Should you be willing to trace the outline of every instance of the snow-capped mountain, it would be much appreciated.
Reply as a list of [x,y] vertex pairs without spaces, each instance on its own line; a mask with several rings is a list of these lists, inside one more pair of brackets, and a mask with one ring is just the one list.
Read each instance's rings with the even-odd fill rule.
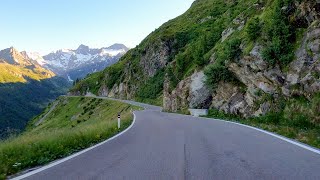
[[76,79],[85,77],[88,74],[98,71],[100,71],[109,66],[117,62],[129,49],[125,45],[121,44],[115,44],[109,47],[97,49],[91,49],[87,46],[81,44],[76,50],[66,49],[62,49],[51,53],[42,57],[37,53],[26,53],[30,58],[36,61],[41,65],[46,68],[52,71],[59,76],[61,76],[71,81]]
[[26,54],[26,56],[33,60],[37,61],[41,66],[43,66],[47,63],[46,62],[40,54],[41,53],[35,52],[30,52],[29,52],[24,51],[20,53]]

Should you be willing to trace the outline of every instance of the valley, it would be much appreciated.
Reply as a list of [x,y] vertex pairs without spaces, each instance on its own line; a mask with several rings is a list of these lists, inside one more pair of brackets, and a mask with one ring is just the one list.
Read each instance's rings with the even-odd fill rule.
[[58,97],[66,94],[74,81],[78,81],[85,76],[103,69],[117,62],[119,59],[129,48],[121,44],[115,44],[109,47],[98,49],[91,49],[87,46],[81,44],[77,50],[59,50],[42,57],[39,53],[34,52],[32,53],[24,51],[20,52],[13,47],[5,49],[0,51],[0,105],[0,138],[5,138],[11,135],[19,134],[25,127],[32,118],[42,112],[44,108]]

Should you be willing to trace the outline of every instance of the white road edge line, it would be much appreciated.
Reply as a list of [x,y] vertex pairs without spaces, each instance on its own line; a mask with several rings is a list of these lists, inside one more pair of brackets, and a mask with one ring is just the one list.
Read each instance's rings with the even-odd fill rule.
[[290,139],[280,135],[278,135],[274,133],[264,130],[258,128],[243,124],[237,123],[238,122],[229,121],[218,119],[210,118],[200,117],[198,118],[213,120],[225,122],[238,125],[249,128],[256,130],[269,135],[282,140],[292,144],[298,146],[302,148],[310,151],[320,155],[320,150],[317,149],[312,147],[296,141]]
[[201,117],[195,117],[191,115],[178,114],[176,114],[181,116],[192,117],[202,119],[218,121],[229,123],[241,126],[252,129],[269,135],[287,142],[300,147],[306,150],[308,150],[315,153],[320,155],[320,150],[316,148],[302,143],[288,138],[271,132],[261,129],[251,126],[239,123],[233,121],[229,121],[220,119],[213,118]]
[[133,121],[129,127],[120,133],[98,144],[83,150],[70,156],[64,158],[53,163],[52,163],[40,168],[25,174],[11,179],[12,180],[20,180],[28,177],[55,166],[67,161],[78,156],[87,152],[104,144],[120,136],[125,133],[129,130],[134,126],[136,120],[136,116],[134,112],[132,112],[134,117],[133,120]]

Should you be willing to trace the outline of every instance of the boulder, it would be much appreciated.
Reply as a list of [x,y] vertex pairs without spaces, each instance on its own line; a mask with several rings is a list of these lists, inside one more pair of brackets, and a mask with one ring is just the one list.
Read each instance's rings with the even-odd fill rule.
[[203,71],[202,71],[194,73],[191,77],[191,81],[189,93],[189,100],[190,98],[189,104],[189,108],[207,108],[210,106],[210,102],[211,98],[210,99],[211,94],[208,88],[205,84],[206,77]]

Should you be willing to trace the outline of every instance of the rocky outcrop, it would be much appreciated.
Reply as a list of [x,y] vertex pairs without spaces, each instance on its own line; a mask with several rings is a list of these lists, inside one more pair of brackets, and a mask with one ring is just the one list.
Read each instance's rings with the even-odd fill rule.
[[[296,95],[301,95],[310,98],[315,94],[320,92],[320,21],[314,21],[309,27],[305,33],[300,46],[295,54],[296,56],[295,60],[289,65],[287,71],[284,72],[277,66],[270,68],[266,62],[261,58],[262,46],[258,44],[256,44],[249,54],[250,55],[242,57],[239,61],[228,64],[228,69],[244,84],[246,88],[245,92],[241,92],[239,87],[228,83],[220,83],[214,94],[213,93],[212,107],[218,109],[227,113],[238,114],[245,116],[256,116],[263,115],[272,109],[270,102],[266,101],[260,101],[261,97],[257,95],[258,90],[276,97],[279,95],[283,95],[289,97]],[[316,12],[303,12],[310,15],[309,20],[318,16],[309,14],[316,14]]]
[[225,29],[222,33],[221,35],[222,37],[221,41],[223,42],[224,41],[231,35],[232,35],[235,30],[232,28],[227,28],[229,29]]
[[262,58],[260,54],[262,47],[257,43],[248,56],[241,58],[239,62],[230,63],[228,67],[230,71],[234,73],[238,79],[247,87],[246,93],[240,93],[238,87],[227,84],[219,84],[218,88],[213,96],[212,106],[227,113],[240,114],[246,116],[259,115],[263,115],[271,109],[271,106],[269,102],[261,102],[257,110],[256,104],[259,100],[259,96],[255,95],[257,91],[261,90],[265,93],[275,96],[283,94],[282,95],[289,97],[296,95],[302,95],[310,98],[320,91],[320,22],[314,22],[306,32],[303,39],[300,47],[296,52],[296,59],[289,65],[288,69],[285,73],[277,66],[270,68]]
[[[297,13],[292,13],[290,19],[297,27],[308,28],[304,35],[300,47],[296,52],[296,58],[288,67],[284,73],[279,66],[271,67],[263,59],[261,55],[263,45],[256,44],[248,55],[240,58],[236,61],[227,64],[228,68],[244,86],[242,87],[230,83],[220,82],[212,96],[212,103],[211,107],[229,113],[241,115],[246,117],[251,116],[257,116],[264,115],[272,109],[271,103],[261,96],[268,96],[277,97],[280,95],[291,97],[295,95],[302,95],[306,97],[311,97],[315,94],[320,92],[320,33],[319,16],[320,18],[320,2],[316,1],[301,1],[290,5],[290,7],[283,7],[282,10],[291,11]],[[222,32],[222,42],[230,36],[236,31],[234,26],[242,27],[246,20],[240,16],[233,20],[233,25]],[[209,59],[210,63],[215,63],[215,53]],[[236,30],[241,30],[241,27]]]
[[306,0],[300,3],[298,2],[295,3],[296,8],[300,11],[297,11],[300,13],[296,13],[294,18],[291,19],[296,19],[296,21],[300,22],[304,22],[309,25],[313,22],[320,19],[320,1],[318,0]]
[[171,45],[172,46],[170,42],[159,42],[159,45],[155,44],[151,44],[153,45],[147,47],[144,51],[145,53],[141,58],[140,62],[140,66],[143,68],[145,75],[149,77],[153,77],[157,71],[158,70],[166,66],[170,53],[171,49]]
[[164,83],[164,90],[163,105],[163,109],[166,111],[176,112],[181,109],[185,109],[188,108],[189,100],[189,95],[191,80],[190,76],[189,78],[187,78],[178,83],[177,87],[173,90],[170,93],[170,83],[167,77]]
[[163,104],[164,110],[169,111],[175,112],[182,109],[195,108],[208,108],[210,105],[211,99],[211,95],[209,90],[205,84],[204,82],[205,80],[205,76],[202,70],[199,72],[195,72],[194,74],[187,78],[179,82],[177,86],[174,90],[170,91],[170,83],[167,78],[164,84],[164,93]]
[[195,73],[191,76],[191,82],[189,92],[189,108],[207,108],[210,104],[211,98],[210,94],[211,95],[209,90],[205,84],[205,75],[202,70],[201,72]]
[[98,92],[98,95],[101,96],[109,97],[113,98],[126,99],[131,99],[132,97],[130,91],[129,92],[127,84],[123,83],[118,84],[120,85],[116,84],[115,84],[111,90],[110,90],[104,85],[101,86]]
[[[163,68],[167,65],[169,57],[171,52],[172,46],[172,42],[166,42],[160,41],[145,47],[144,49],[140,49],[141,53],[141,57],[139,57],[139,63],[137,68],[142,71],[141,73],[137,73],[138,70],[132,71],[133,68],[131,62],[127,63],[123,69],[124,73],[123,77],[124,77],[123,81],[119,83],[114,84],[114,85],[111,89],[102,84],[99,89],[98,94],[102,96],[117,98],[124,99],[130,99],[134,98],[135,93],[137,92],[140,85],[144,83],[146,79],[151,78],[156,74],[159,69]],[[136,82],[138,79],[138,83],[134,84],[132,82],[132,78]]]
[[296,53],[296,60],[289,65],[289,69],[286,75],[286,85],[282,89],[284,95],[290,96],[296,94],[300,94],[309,97],[316,93],[320,91],[320,60],[319,62],[320,54],[320,22],[314,22],[307,32],[306,32],[300,47]]

